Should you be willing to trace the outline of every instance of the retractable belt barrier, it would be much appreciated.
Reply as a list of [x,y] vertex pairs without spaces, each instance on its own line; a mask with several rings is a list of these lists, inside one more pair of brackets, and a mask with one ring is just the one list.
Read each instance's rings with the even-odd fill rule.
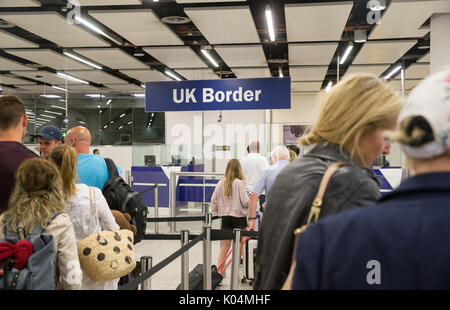
[[[188,217],[168,217],[162,218],[164,217],[154,218],[147,218],[147,222],[181,222],[198,221],[202,221],[206,218],[203,216],[192,216]],[[221,218],[221,216],[213,216],[212,219],[213,220]]]
[[[189,235],[190,242],[150,269],[120,288],[118,290],[133,290],[156,273],[168,265],[199,242],[205,239],[205,231],[201,235]],[[227,230],[211,230],[210,241],[225,240],[229,240],[234,239],[234,232]],[[181,240],[181,235],[177,234],[146,234],[144,237],[145,240]],[[157,218],[158,222],[169,222],[177,220],[184,221],[204,221],[205,217],[198,216],[200,217],[193,217]],[[258,232],[254,231],[242,231],[240,235],[244,237],[258,237]],[[155,219],[147,219],[147,222],[156,222]],[[209,218],[216,219],[220,218],[220,216],[211,217]]]

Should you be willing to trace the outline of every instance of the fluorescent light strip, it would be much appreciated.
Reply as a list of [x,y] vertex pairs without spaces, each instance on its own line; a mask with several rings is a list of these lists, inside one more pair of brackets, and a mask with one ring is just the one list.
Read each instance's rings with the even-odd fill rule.
[[126,114],[127,113],[122,113],[124,114],[121,114],[119,118],[121,118],[125,116]]
[[213,66],[217,68],[218,67],[219,67],[218,63],[214,60],[210,54],[206,50],[202,49],[201,51],[204,56],[210,61]]
[[39,116],[43,117],[52,118],[50,119],[54,119],[57,117],[48,115],[42,114]]
[[50,111],[46,110],[44,110],[45,113],[49,113],[57,115],[63,115],[63,113]]
[[133,123],[131,122],[133,121],[131,121],[127,123],[128,125]]
[[325,90],[327,91],[325,92],[329,92],[333,84],[333,83],[334,82],[330,81],[327,86]]
[[77,82],[79,82],[85,84],[89,84],[89,82],[85,81],[69,75],[59,72],[57,72],[57,75],[62,78]]
[[388,79],[400,70],[401,70],[402,66],[400,65],[398,66],[392,70],[389,74],[384,77],[384,79]]
[[92,98],[101,98],[102,95],[100,94],[86,94],[84,95]]
[[119,130],[123,128],[123,126],[121,126],[118,128]]
[[279,76],[280,78],[284,77],[281,67],[279,69]]
[[51,107],[60,109],[65,110],[67,109],[64,107],[57,106],[55,105],[51,105]]
[[79,16],[77,16],[76,15],[75,20],[79,22],[83,25],[92,30],[110,39],[120,45],[123,43],[121,42],[120,42],[108,35],[103,31],[99,28],[86,20],[83,18]]
[[63,91],[68,91],[68,90],[57,86],[53,86],[52,84],[52,88]]
[[181,81],[181,79],[172,72],[168,70],[165,70],[165,74],[174,79],[178,81]]
[[271,41],[275,41],[275,35],[273,21],[271,9],[270,5],[267,5],[265,11],[268,28],[269,32],[269,36]]
[[63,54],[81,62],[82,62],[88,65],[97,69],[102,69],[102,67],[95,64],[84,59],[80,57],[75,55],[68,52],[63,52]]
[[353,48],[353,44],[350,44],[347,48],[340,62],[341,65],[344,64]]
[[141,97],[141,98],[145,97],[145,94],[133,94],[134,97]]
[[141,87],[145,89],[145,87],[146,89],[145,84],[141,84]]
[[111,99],[107,101],[106,104],[107,105],[109,105],[111,103],[112,99]]
[[44,95],[40,95],[41,97],[50,98],[61,98],[61,96],[57,95],[48,95],[42,94]]

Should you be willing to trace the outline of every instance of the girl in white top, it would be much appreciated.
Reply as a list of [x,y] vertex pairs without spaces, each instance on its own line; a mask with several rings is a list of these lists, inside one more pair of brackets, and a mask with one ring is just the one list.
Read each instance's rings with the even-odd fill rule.
[[[222,216],[222,229],[232,230],[236,228],[243,229],[247,229],[247,219],[249,198],[245,189],[245,180],[239,160],[233,159],[228,162],[224,178],[220,180],[216,187],[211,199],[212,211]],[[222,240],[218,261],[219,271],[220,272],[225,268],[226,264],[222,264],[227,254],[231,244],[231,240]]]
[[[49,158],[54,162],[60,171],[63,181],[63,189],[66,201],[66,209],[72,221],[75,233],[76,240],[79,241],[91,235],[104,230],[119,230],[120,228],[115,219],[100,189],[82,184],[75,184],[77,160],[77,155],[75,149],[66,145],[56,146]],[[91,280],[87,274],[83,271],[82,285],[81,289],[86,290],[117,290],[119,279],[103,282],[95,282]],[[95,210],[91,212],[91,203],[92,203]],[[90,190],[94,197],[90,198]],[[98,217],[94,216],[98,213]],[[91,219],[91,213],[93,214]]]

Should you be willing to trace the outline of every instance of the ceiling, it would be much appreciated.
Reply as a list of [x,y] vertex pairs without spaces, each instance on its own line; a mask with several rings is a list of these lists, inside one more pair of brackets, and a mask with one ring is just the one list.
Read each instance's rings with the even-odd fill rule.
[[[408,86],[414,85],[429,72],[429,17],[435,13],[450,12],[450,0],[387,0],[387,8],[379,13],[381,24],[371,23],[369,17],[375,14],[366,7],[367,1],[271,0],[232,0],[224,1],[202,0],[97,0],[77,0],[81,7],[77,7],[64,0],[0,0],[0,84],[3,93],[32,94],[61,92],[50,86],[57,86],[78,94],[86,93],[121,94],[144,93],[144,82],[173,80],[164,73],[168,68],[181,79],[249,78],[291,76],[293,93],[317,92],[326,87],[330,81],[334,83],[349,73],[366,72],[384,76],[396,65],[403,62]],[[337,68],[349,43],[353,41],[355,30],[366,30],[368,40],[364,43],[353,43],[353,49],[346,61]],[[265,11],[267,5],[271,6],[275,32],[275,41],[270,40]],[[217,63],[217,67],[209,61],[202,50],[206,51]],[[63,78],[56,73],[61,73],[78,80]],[[392,76],[395,85],[398,76]]]

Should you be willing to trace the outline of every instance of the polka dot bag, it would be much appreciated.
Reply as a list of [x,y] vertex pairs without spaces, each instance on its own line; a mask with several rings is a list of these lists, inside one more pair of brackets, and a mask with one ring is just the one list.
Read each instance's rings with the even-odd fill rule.
[[[125,229],[117,231],[102,231],[87,237],[77,242],[78,254],[79,259],[82,270],[95,282],[103,282],[119,278],[131,272],[136,266],[133,243],[134,233],[130,230]],[[92,196],[94,196],[94,207],[95,205],[95,197],[90,188],[91,208],[91,218],[92,216],[92,210],[97,208],[92,208]]]

